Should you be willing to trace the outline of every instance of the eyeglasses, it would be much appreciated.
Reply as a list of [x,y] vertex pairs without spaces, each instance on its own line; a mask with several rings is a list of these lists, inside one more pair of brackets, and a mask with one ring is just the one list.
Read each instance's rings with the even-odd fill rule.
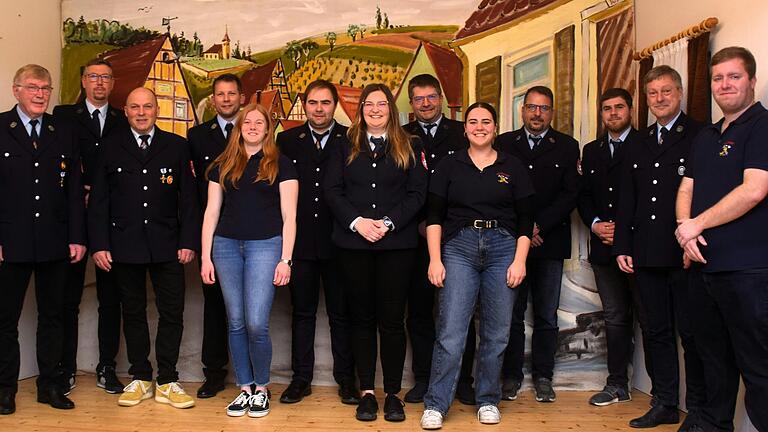
[[381,101],[377,102],[367,101],[363,103],[363,108],[369,110],[373,108],[374,106],[380,109],[383,109],[388,107],[388,101]]
[[110,82],[113,78],[114,77],[110,74],[99,74],[92,73],[85,75],[91,83],[92,82],[96,82],[100,79],[104,82]]
[[425,100],[428,100],[433,103],[434,103],[440,100],[440,95],[439,95],[435,93],[429,95],[423,96],[415,96],[412,98],[413,102],[417,104],[421,104],[425,102]]
[[536,112],[537,109],[541,111],[543,113],[549,112],[552,108],[552,107],[548,105],[527,104],[523,105],[523,106],[525,110],[531,113]]
[[41,87],[36,85],[28,85],[14,84],[15,87],[19,87],[24,89],[28,92],[32,94],[36,94],[42,90],[43,94],[49,94],[52,92],[53,88],[52,86],[45,86]]

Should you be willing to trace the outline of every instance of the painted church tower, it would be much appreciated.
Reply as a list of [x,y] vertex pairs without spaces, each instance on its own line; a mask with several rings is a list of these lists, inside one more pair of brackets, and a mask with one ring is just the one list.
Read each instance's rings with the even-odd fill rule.
[[231,57],[230,39],[228,35],[228,29],[229,28],[225,27],[225,34],[223,39],[222,40],[222,44],[221,51],[222,59],[230,59]]

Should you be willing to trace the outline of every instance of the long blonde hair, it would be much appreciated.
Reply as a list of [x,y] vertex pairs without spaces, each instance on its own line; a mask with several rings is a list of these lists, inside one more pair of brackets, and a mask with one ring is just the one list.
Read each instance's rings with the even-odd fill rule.
[[415,160],[414,153],[411,143],[411,136],[400,126],[398,110],[393,96],[388,87],[380,83],[366,85],[361,94],[356,117],[346,134],[351,144],[351,152],[346,163],[349,164],[356,159],[362,150],[363,146],[368,146],[367,125],[364,118],[363,109],[365,101],[370,94],[376,91],[380,91],[384,93],[388,103],[389,113],[386,132],[387,139],[389,143],[389,155],[400,169],[407,169]]
[[242,124],[246,116],[253,111],[258,111],[265,119],[265,136],[262,142],[263,157],[260,162],[257,175],[253,182],[265,180],[271,185],[275,182],[278,174],[278,160],[280,154],[275,142],[274,131],[274,122],[265,108],[257,104],[249,104],[239,112],[225,149],[209,167],[206,173],[206,178],[213,167],[219,166],[219,182],[226,191],[226,185],[230,184],[234,187],[243,175],[249,159],[242,136]]

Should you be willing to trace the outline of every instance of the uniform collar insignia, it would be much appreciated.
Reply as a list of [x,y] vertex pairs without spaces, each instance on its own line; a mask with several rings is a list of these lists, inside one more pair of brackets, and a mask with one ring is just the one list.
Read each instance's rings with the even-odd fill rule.
[[654,134],[656,128],[654,127],[650,128],[649,127],[648,135],[651,136]]
[[19,124],[16,121],[12,121],[10,124],[11,129],[12,128],[14,128]]
[[336,138],[341,138],[342,136],[342,134],[341,133],[337,133],[336,136]]
[[681,133],[684,129],[683,125],[678,125],[675,130],[677,131],[675,132]]
[[81,107],[79,107],[76,111],[77,114],[82,114],[84,111],[85,110]]
[[516,137],[516,141],[520,141],[521,137],[521,135],[519,135]]
[[300,139],[302,139],[306,137],[307,136],[305,132],[302,132],[299,136]]
[[54,132],[55,129],[54,129],[53,125],[48,125],[48,127],[49,131]]
[[215,130],[218,126],[218,124],[219,123],[215,122],[211,125],[211,130]]
[[555,143],[555,141],[554,137],[549,137],[548,139],[551,143]]
[[115,111],[111,109],[109,111],[110,115],[115,116],[117,115]]

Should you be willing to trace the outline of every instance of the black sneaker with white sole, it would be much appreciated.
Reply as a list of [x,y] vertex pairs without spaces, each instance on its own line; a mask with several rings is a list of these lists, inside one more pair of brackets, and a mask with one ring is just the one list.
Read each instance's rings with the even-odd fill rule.
[[105,366],[97,369],[97,379],[96,383],[97,387],[104,389],[107,394],[118,394],[123,393],[124,385],[118,378],[115,371],[115,368],[111,366]]
[[538,402],[550,403],[556,401],[556,396],[555,392],[553,388],[551,379],[541,377],[534,379],[534,387],[535,397]]
[[521,387],[521,383],[519,380],[512,378],[504,378],[502,388],[502,400],[516,400],[518,396],[518,393]]
[[64,383],[61,389],[64,396],[69,396],[71,392],[76,386],[76,373],[66,373],[64,379]]
[[249,400],[249,409],[248,416],[254,418],[263,417],[269,414],[270,408],[270,396],[267,392],[260,390],[256,390],[254,394],[250,396]]
[[252,395],[245,391],[241,391],[241,393],[227,406],[226,410],[226,414],[231,417],[240,417],[244,415],[249,412],[250,405],[249,401]]
[[627,388],[625,387],[610,384],[605,386],[603,390],[595,394],[590,398],[589,403],[595,406],[607,406],[615,403],[631,401],[631,396]]

